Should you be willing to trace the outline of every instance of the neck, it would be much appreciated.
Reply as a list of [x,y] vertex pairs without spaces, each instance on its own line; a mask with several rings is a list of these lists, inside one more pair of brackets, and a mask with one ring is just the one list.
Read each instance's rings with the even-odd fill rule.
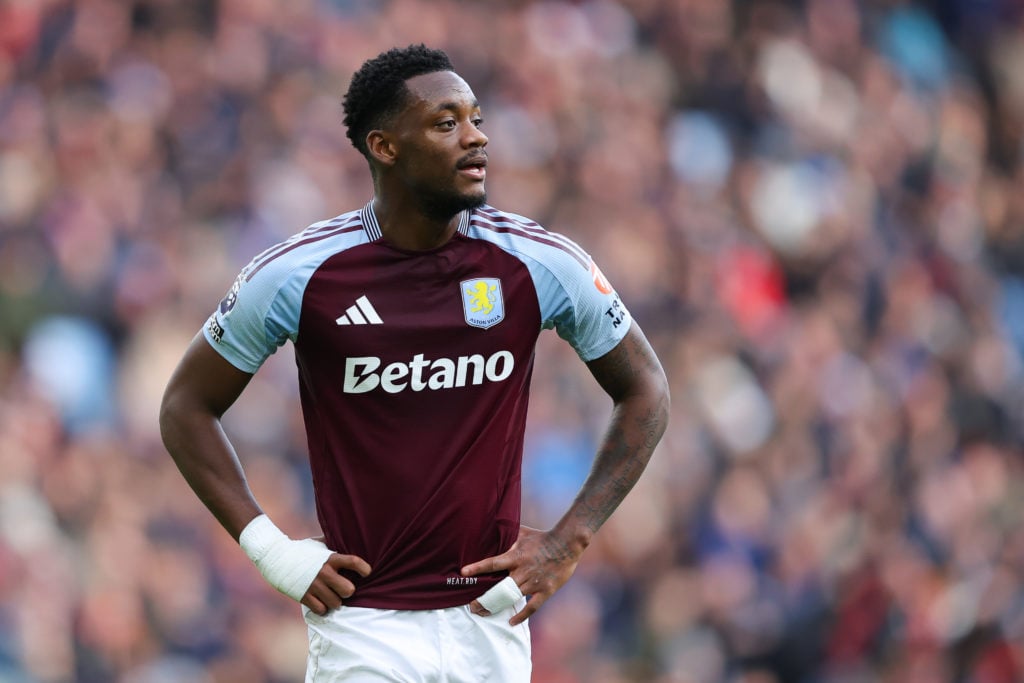
[[378,193],[373,200],[373,209],[385,240],[394,246],[406,250],[421,251],[433,249],[445,244],[456,233],[459,223],[459,214],[444,218],[429,216],[421,209],[411,202],[389,201]]

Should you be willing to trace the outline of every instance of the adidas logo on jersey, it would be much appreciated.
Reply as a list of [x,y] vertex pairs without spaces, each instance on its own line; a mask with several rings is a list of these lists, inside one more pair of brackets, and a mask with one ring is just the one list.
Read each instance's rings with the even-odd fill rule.
[[349,307],[344,314],[339,317],[335,321],[337,325],[350,325],[383,324],[382,320],[366,296],[364,295],[356,300],[355,304]]
[[343,392],[352,394],[365,393],[381,388],[388,393],[398,393],[408,388],[415,392],[426,390],[436,390],[467,386],[467,384],[480,385],[485,381],[498,382],[505,380],[512,374],[514,367],[514,356],[510,351],[501,350],[486,358],[480,354],[432,360],[426,359],[424,354],[416,354],[410,362],[393,362],[381,368],[382,360],[378,357],[351,357],[346,359]]

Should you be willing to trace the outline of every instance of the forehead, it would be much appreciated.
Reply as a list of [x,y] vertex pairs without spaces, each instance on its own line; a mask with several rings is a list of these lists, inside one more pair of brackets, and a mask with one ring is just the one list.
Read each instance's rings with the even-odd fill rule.
[[431,110],[454,106],[477,106],[476,98],[468,84],[458,75],[450,71],[441,71],[416,76],[406,80],[406,85],[411,95],[410,102],[411,107]]

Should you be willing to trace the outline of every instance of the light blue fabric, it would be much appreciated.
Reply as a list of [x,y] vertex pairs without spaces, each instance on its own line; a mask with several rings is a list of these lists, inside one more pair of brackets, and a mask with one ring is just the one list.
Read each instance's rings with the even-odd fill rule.
[[296,341],[303,294],[310,279],[324,261],[343,250],[368,242],[363,229],[330,235],[349,223],[356,224],[360,212],[354,211],[329,220],[317,223],[286,241],[267,250],[255,258],[242,270],[228,295],[208,320],[203,332],[208,342],[231,363],[245,372],[254,373],[273,352],[288,340]]
[[[316,270],[332,255],[370,241],[365,230],[344,230],[361,224],[360,211],[354,211],[314,225],[257,256],[242,270],[228,294],[202,330],[208,342],[236,367],[253,374],[271,354],[287,340],[296,341],[304,291]],[[466,233],[471,238],[487,241],[519,259],[527,268],[534,283],[540,307],[542,329],[553,329],[571,344],[585,362],[606,354],[625,336],[630,324],[630,315],[615,292],[604,293],[596,286],[590,256],[569,239],[542,229],[533,222],[514,214],[476,214]],[[477,221],[511,231],[499,232],[482,227]]]
[[[590,267],[592,260],[579,246],[564,236],[548,232],[525,217],[503,213],[498,217],[475,214],[469,228],[468,236],[492,243],[518,258],[528,269],[534,282],[540,306],[542,329],[554,328],[561,337],[570,343],[584,362],[599,358],[612,349],[625,336],[630,324],[630,315],[614,290],[605,295],[596,287]],[[481,225],[491,225],[508,231],[499,233]],[[574,257],[574,252],[584,263]]]

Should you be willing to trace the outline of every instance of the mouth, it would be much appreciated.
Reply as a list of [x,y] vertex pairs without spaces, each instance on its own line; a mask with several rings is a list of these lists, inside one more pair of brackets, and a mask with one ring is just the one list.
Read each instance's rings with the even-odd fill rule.
[[487,157],[483,155],[479,155],[466,159],[459,162],[456,167],[460,173],[476,180],[483,180],[486,176]]

